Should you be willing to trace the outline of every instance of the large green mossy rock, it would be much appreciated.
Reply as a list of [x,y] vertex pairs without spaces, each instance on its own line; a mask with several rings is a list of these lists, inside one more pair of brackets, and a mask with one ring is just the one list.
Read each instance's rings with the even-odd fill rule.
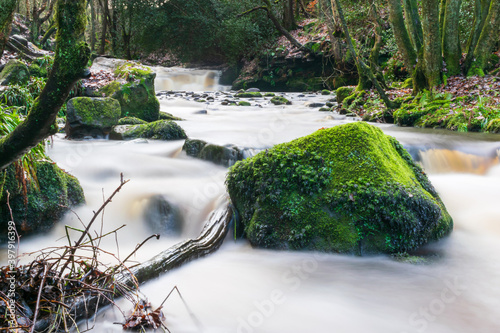
[[452,220],[435,190],[420,167],[415,164],[410,156],[397,140],[386,135],[378,128],[363,122],[357,122],[318,131],[311,135],[278,145],[249,159],[236,163],[229,173],[227,179],[227,186],[232,201],[239,214],[240,222],[236,232],[244,232],[253,246],[280,249],[302,249],[346,253],[394,253],[412,250],[432,240],[440,239],[452,230]]
[[67,106],[67,118],[65,130],[68,137],[73,138],[82,138],[86,136],[99,137],[109,134],[113,126],[117,125],[120,118],[121,112],[121,108],[119,103],[116,99],[110,98],[80,97],[75,97],[68,101]]
[[127,82],[114,81],[101,89],[98,93],[118,100],[122,109],[121,117],[135,117],[149,122],[158,120],[160,115],[160,105],[155,93],[154,82],[156,75],[150,68],[141,66],[134,63],[126,63],[115,70],[115,75]]
[[148,124],[131,126],[130,125],[118,126],[115,128],[110,138],[115,139],[131,140],[134,139],[141,138],[157,140],[177,140],[186,139],[187,137],[183,129],[176,123],[172,121],[163,120],[159,120]]
[[[38,182],[38,188],[32,183],[27,183],[26,188],[23,187],[23,181],[19,179],[19,173],[14,165],[10,165],[7,169],[0,173],[2,177],[0,181],[1,189],[0,196],[0,243],[6,240],[8,225],[8,221],[11,221],[10,213],[7,204],[7,190],[10,194],[9,200],[17,230],[21,235],[25,235],[38,232],[44,232],[48,230],[73,206],[81,204],[85,202],[83,191],[77,179],[63,171],[55,163],[48,161],[42,162],[36,162],[36,178]],[[24,192],[25,188],[27,192],[25,196]]]
[[4,68],[0,73],[0,84],[2,85],[19,84],[23,84],[28,82],[30,75],[28,68],[22,61],[13,59],[6,64]]

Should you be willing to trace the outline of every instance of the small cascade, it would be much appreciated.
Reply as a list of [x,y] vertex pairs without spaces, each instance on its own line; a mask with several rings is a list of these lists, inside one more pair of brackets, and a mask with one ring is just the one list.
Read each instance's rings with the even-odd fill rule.
[[429,149],[424,151],[419,151],[418,159],[428,173],[446,173],[453,172],[483,175],[487,173],[491,167],[499,164],[499,158],[498,151],[489,156],[476,155],[462,152],[457,150],[439,149]]
[[157,74],[155,81],[155,91],[208,91],[227,90],[225,86],[219,85],[220,71],[212,70],[194,70],[176,67],[169,68],[157,67],[155,70]]

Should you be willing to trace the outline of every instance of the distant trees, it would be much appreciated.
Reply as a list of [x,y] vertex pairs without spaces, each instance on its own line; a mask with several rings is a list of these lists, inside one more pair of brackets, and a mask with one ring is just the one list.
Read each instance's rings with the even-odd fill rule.
[[13,16],[15,11],[18,4],[18,0],[0,0],[0,57],[2,56],[8,39],[11,31]]

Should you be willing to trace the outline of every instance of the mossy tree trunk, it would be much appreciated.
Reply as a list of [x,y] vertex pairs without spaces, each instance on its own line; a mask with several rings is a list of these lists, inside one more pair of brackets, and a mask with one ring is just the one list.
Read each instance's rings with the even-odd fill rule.
[[459,34],[459,23],[461,0],[447,0],[447,5],[445,9],[443,28],[443,44],[442,42],[443,55],[446,65],[448,75],[458,75],[461,71],[460,65],[461,53]]
[[332,7],[332,11],[336,11],[343,29],[347,43],[348,50],[352,55],[355,60],[358,71],[358,74],[360,78],[357,90],[363,90],[366,85],[368,84],[366,80],[370,81],[376,89],[381,98],[384,102],[388,109],[395,109],[396,105],[388,98],[384,90],[381,86],[379,82],[373,73],[371,68],[367,66],[363,60],[358,54],[353,44],[345,18],[339,0],[331,0]]
[[11,30],[14,12],[18,4],[18,0],[0,0],[0,57],[2,56],[6,46]]
[[413,45],[414,49],[418,52],[423,44],[423,32],[418,10],[418,5],[417,0],[403,0],[406,26],[408,27],[409,36]]
[[424,71],[429,87],[434,87],[441,83],[442,56],[441,39],[439,16],[439,0],[422,0],[422,13],[423,35],[424,44],[423,45],[423,53]]
[[498,40],[498,36],[500,25],[500,0],[492,0],[490,4],[489,11],[476,46],[474,50],[473,61],[471,66],[467,70],[469,75],[484,75],[483,71],[491,54],[492,47],[495,41]]
[[411,41],[410,36],[407,29],[405,24],[405,20],[403,16],[403,12],[400,0],[388,0],[390,12],[389,18],[392,26],[394,35],[399,49],[403,57],[403,61],[407,70],[411,73],[416,65],[417,55],[416,51]]
[[58,112],[68,96],[75,82],[89,74],[85,69],[90,56],[90,50],[86,43],[81,41],[85,30],[86,23],[85,0],[58,0],[56,19],[58,27],[56,38],[57,42],[56,47],[54,65],[43,91],[30,110],[26,119],[13,131],[7,136],[0,140],[0,170],[5,168],[43,140],[49,134],[54,123]]
[[467,43],[467,50],[466,48],[467,53],[466,58],[463,66],[467,69],[469,68],[472,62],[474,54],[474,50],[476,46],[480,36],[486,17],[488,11],[484,12],[483,8],[486,7],[486,3],[490,4],[490,0],[475,0],[474,5],[474,20],[472,30]]

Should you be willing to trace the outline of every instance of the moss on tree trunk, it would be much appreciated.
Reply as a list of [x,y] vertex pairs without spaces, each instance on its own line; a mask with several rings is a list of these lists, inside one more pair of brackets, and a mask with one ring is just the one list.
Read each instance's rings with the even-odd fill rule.
[[460,74],[460,67],[461,51],[459,35],[459,23],[461,0],[448,0],[445,10],[443,28],[443,44],[442,42],[444,60],[445,60],[448,72],[448,75],[456,75]]
[[0,57],[2,56],[6,46],[11,30],[12,23],[14,12],[17,6],[18,0],[1,0],[0,3]]
[[54,65],[47,82],[40,96],[35,102],[25,121],[7,136],[0,140],[0,169],[4,168],[35,146],[49,135],[51,127],[55,120],[59,110],[67,98],[75,82],[84,77],[86,66],[90,56],[90,51],[86,43],[81,41],[86,27],[85,0],[58,0],[56,19],[58,25],[57,40]]
[[440,74],[442,66],[441,38],[439,16],[439,0],[422,0],[422,17],[424,41],[423,50],[423,55],[424,69],[428,84],[430,88],[437,86],[441,82]]

